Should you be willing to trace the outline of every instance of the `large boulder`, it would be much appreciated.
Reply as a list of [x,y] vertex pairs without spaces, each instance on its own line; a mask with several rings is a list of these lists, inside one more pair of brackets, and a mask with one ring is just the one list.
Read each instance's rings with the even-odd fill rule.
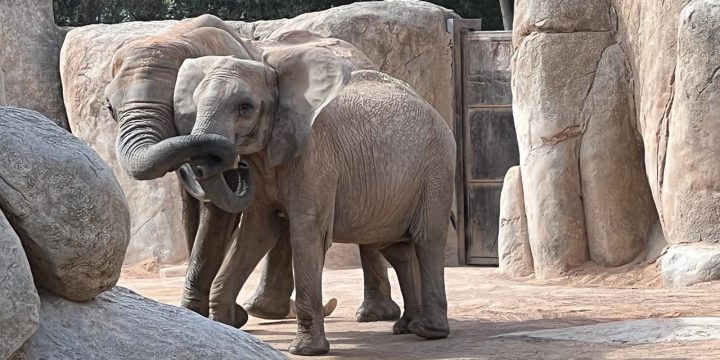
[[661,260],[662,277],[666,285],[673,287],[681,287],[693,285],[699,283],[720,279],[720,245],[714,244],[678,244],[669,246]]
[[38,314],[40,306],[40,300],[33,282],[31,270],[19,238],[1,211],[0,213],[0,280],[0,319],[0,359],[6,359],[20,347],[35,331],[38,325]]
[[[92,25],[74,29],[68,33],[62,49],[60,63],[64,95],[70,126],[74,134],[89,144],[112,168],[128,199],[132,221],[132,236],[126,257],[127,264],[153,258],[162,263],[172,263],[188,258],[181,221],[179,185],[173,174],[160,179],[142,182],[130,179],[119,166],[115,154],[116,125],[105,108],[104,88],[111,80],[110,61],[115,51],[124,44],[138,38],[158,33],[177,22],[173,21],[160,21],[109,25]],[[308,30],[326,37],[342,39],[354,45],[370,58],[372,65],[410,84],[444,116],[448,123],[452,124],[452,73],[450,37],[445,28],[447,19],[457,17],[454,13],[436,5],[415,0],[363,2],[299,16],[295,18],[251,23],[232,21],[226,22],[245,37],[255,39],[260,47],[274,46],[277,41],[287,41],[286,35],[303,30]],[[359,265],[356,249],[351,249],[354,245],[336,244],[331,249],[327,259],[328,266],[339,267]],[[455,231],[451,227],[448,236],[448,263],[457,263]],[[330,44],[342,56],[355,56],[348,48]]]
[[[36,110],[49,118],[57,124],[67,129],[67,122],[61,94],[61,86],[59,72],[57,67],[62,39],[62,33],[54,23],[53,0],[3,0],[0,9],[0,74],[4,73],[7,104],[14,106]],[[0,105],[4,104],[0,96]]]
[[111,170],[96,153],[72,135],[35,111],[4,106],[0,111],[0,176],[0,206],[21,239],[37,284],[71,300],[85,301],[114,286],[120,274],[120,269],[130,235],[128,210],[124,195]]
[[247,333],[203,317],[185,309],[158,303],[138,295],[127,289],[117,287],[84,304],[73,302],[41,291],[40,325],[37,331],[17,354],[17,359],[31,360],[50,359],[64,360],[77,359],[139,360],[154,359],[260,359],[264,360],[287,359],[281,353]]

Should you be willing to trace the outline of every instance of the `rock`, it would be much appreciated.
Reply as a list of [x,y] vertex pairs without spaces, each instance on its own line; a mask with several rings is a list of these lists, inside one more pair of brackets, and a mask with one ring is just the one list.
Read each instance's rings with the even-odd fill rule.
[[93,148],[112,169],[126,196],[129,206],[132,226],[130,243],[128,247],[125,262],[133,264],[153,257],[164,263],[178,262],[188,257],[181,222],[180,186],[173,173],[160,179],[149,181],[139,181],[129,178],[118,163],[115,154],[116,124],[111,118],[105,105],[104,88],[112,80],[110,62],[113,54],[120,46],[137,38],[158,33],[176,21],[157,22],[136,22],[113,25],[92,25],[74,29],[68,33],[61,53],[60,70],[63,82],[63,88],[69,123],[73,133]]
[[518,46],[524,37],[533,32],[556,33],[611,31],[611,11],[607,1],[566,0],[555,0],[529,1],[516,1],[513,22],[513,45]]
[[59,295],[75,301],[85,301],[114,286],[120,274],[120,269],[129,238],[129,217],[124,195],[109,167],[85,144],[35,111],[6,107],[0,110],[0,160],[0,206],[21,239],[37,284]]
[[[125,43],[140,37],[155,34],[172,25],[176,21],[159,21],[87,26],[72,30],[68,33],[61,53],[60,68],[69,122],[73,133],[91,146],[112,168],[128,199],[132,221],[132,236],[125,262],[129,265],[152,257],[163,263],[176,263],[188,258],[181,224],[179,184],[173,174],[157,180],[140,182],[129,178],[120,167],[115,156],[116,125],[105,108],[104,89],[111,79],[110,60],[115,51]],[[401,1],[367,2],[337,7],[320,12],[301,15],[296,18],[250,23],[232,21],[227,23],[246,37],[257,39],[260,43],[274,41],[293,31],[309,30],[324,36],[340,38],[356,46],[384,71],[410,84],[441,113],[448,123],[452,124],[452,74],[450,36],[445,29],[446,19],[457,17],[453,12],[422,1]],[[448,259],[457,264],[456,235],[451,227],[448,237]],[[339,258],[335,263],[342,263],[344,259]],[[333,262],[332,251],[328,261]]]
[[530,275],[535,271],[529,241],[521,175],[519,165],[509,168],[504,180],[500,201],[500,224],[498,237],[499,271],[507,275],[515,277],[522,277]]
[[20,240],[0,210],[0,265],[0,309],[0,325],[0,359],[6,359],[18,349],[35,331],[38,325],[38,313],[40,306],[40,300],[34,285],[31,270]]
[[665,284],[671,287],[682,287],[704,282],[720,279],[720,245],[710,244],[680,244],[669,246],[666,252],[661,258],[661,266],[662,276]]
[[19,356],[27,360],[40,359],[121,359],[125,360],[168,359],[287,359],[281,353],[247,333],[203,317],[188,310],[155,302],[120,287],[116,287],[85,303],[72,302],[45,292],[41,292],[40,326],[37,331],[20,351]]
[[670,243],[703,242],[720,243],[720,164],[716,156],[720,151],[720,123],[718,116],[720,112],[720,19],[720,2],[713,0],[693,0],[683,9],[679,17],[677,57],[674,97],[672,105],[664,175],[661,193],[666,232]]
[[[534,33],[526,37],[518,47],[512,61],[512,71],[513,111],[518,140],[529,239],[534,259],[536,277],[541,278],[557,276],[587,260],[588,256],[579,163],[578,158],[585,121],[582,111],[586,96],[590,91],[601,54],[612,41],[611,33],[582,32],[578,33]],[[565,60],[571,56],[575,59],[571,63]]]
[[61,43],[61,34],[54,21],[52,0],[3,0],[0,13],[0,72],[5,74],[5,90],[8,105],[36,110],[49,118],[57,124],[67,129],[67,122],[61,94],[61,84],[57,65]]
[[604,50],[595,73],[593,82],[584,102],[582,110],[585,121],[579,156],[582,197],[590,259],[597,264],[605,266],[619,266],[629,263],[642,252],[657,216],[645,173],[640,142],[636,127],[632,82],[632,73],[622,48],[618,45],[612,45]]

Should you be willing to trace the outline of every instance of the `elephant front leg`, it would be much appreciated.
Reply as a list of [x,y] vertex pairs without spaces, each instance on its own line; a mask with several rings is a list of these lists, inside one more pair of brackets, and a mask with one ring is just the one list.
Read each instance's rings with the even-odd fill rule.
[[376,248],[366,245],[359,245],[364,281],[364,298],[363,302],[356,312],[356,321],[361,322],[386,321],[396,320],[400,318],[400,307],[391,299],[391,289],[387,273],[387,269],[380,253]]
[[289,348],[290,354],[310,356],[326,354],[329,350],[329,344],[326,338],[324,328],[324,318],[322,302],[322,272],[326,248],[325,243],[332,236],[328,232],[328,222],[318,219],[318,215],[309,215],[299,213],[290,215],[290,229],[293,253],[293,268],[296,290],[297,333]]
[[227,244],[237,226],[239,219],[239,214],[233,214],[225,212],[211,204],[203,203],[200,207],[200,219],[196,237],[191,252],[185,282],[181,305],[204,316],[209,316],[209,294],[211,285],[222,263]]
[[[252,207],[245,212],[246,216],[243,220],[240,228],[228,249],[221,267],[212,284],[209,301],[209,315],[211,319],[239,328],[247,322],[248,316],[246,311],[236,303],[237,296],[249,276],[266,253],[275,245],[280,235],[287,232],[285,227],[269,221],[272,215],[263,210]],[[292,279],[289,280],[292,285]]]
[[290,297],[294,288],[292,266],[292,250],[288,234],[286,232],[267,255],[261,276],[261,279],[253,295],[243,305],[244,309],[252,316],[265,319],[284,319],[289,315],[291,305]]

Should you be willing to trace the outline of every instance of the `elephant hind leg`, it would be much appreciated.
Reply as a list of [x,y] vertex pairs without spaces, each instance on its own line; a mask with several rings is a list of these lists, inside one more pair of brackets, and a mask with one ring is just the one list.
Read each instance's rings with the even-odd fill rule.
[[356,312],[356,320],[359,322],[367,322],[396,320],[400,318],[400,307],[391,299],[391,289],[387,273],[386,265],[382,258],[380,253],[377,248],[367,245],[359,245],[364,281],[364,298],[363,302]]
[[[447,315],[447,303],[444,279],[444,269],[446,237],[448,225],[448,216],[450,212],[452,191],[447,197],[441,192],[438,197],[429,199],[419,207],[416,219],[412,225],[410,231],[413,241],[418,262],[420,275],[422,310],[420,316],[409,322],[408,327],[411,332],[423,338],[430,339],[444,338],[448,336],[449,330]],[[426,195],[433,192],[427,191]]]
[[404,306],[405,310],[402,316],[394,325],[393,330],[393,334],[405,334],[410,333],[408,326],[411,321],[419,316],[421,312],[420,278],[418,265],[416,259],[414,246],[410,239],[405,240],[382,249],[382,253],[384,256],[393,267],[397,275],[404,301]]

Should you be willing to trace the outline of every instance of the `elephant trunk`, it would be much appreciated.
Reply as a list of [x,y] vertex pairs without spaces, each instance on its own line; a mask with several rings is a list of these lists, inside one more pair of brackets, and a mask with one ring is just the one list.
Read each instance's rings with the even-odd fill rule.
[[210,176],[232,167],[235,158],[234,145],[222,136],[210,134],[175,136],[174,124],[159,120],[169,117],[165,115],[152,118],[145,117],[121,121],[117,143],[117,153],[120,164],[131,177],[138,180],[148,180],[162,177],[165,173],[175,170],[184,162],[192,161],[196,166],[197,172]]

